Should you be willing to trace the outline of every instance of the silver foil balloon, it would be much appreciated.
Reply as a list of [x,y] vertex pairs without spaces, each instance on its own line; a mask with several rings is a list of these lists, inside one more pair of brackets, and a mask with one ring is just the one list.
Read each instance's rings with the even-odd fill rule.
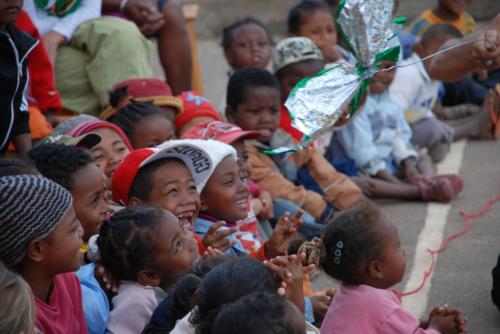
[[[393,0],[346,0],[340,2],[337,14],[337,24],[339,32],[343,37],[358,62],[356,66],[343,63],[321,72],[314,77],[305,79],[298,83],[289,96],[285,104],[292,118],[292,125],[307,136],[305,141],[309,142],[322,133],[330,130],[340,118],[350,119],[359,103],[354,104],[354,109],[350,110],[351,100],[360,101],[362,90],[366,88],[369,78],[373,76],[377,70],[377,61],[384,58],[384,52],[388,52],[392,48],[388,41],[399,32],[399,25],[391,20]],[[298,147],[305,147],[304,142]]]

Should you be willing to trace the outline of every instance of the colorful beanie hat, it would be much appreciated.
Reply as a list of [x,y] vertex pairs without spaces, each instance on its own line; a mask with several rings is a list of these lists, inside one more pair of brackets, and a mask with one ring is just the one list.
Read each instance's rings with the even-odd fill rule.
[[72,206],[72,196],[66,189],[45,177],[30,175],[0,176],[0,261],[9,267],[18,263],[24,258],[27,246],[31,241],[47,237],[56,227]]

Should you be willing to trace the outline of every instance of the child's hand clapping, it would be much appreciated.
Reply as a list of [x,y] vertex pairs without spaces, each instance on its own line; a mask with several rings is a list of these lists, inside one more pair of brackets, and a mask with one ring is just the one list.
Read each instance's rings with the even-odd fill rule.
[[294,237],[298,230],[304,223],[301,218],[304,212],[303,210],[299,210],[292,216],[288,213],[286,213],[280,218],[273,231],[266,245],[265,252],[267,258],[271,259],[277,256],[284,255],[288,254],[287,253],[289,241]]
[[466,322],[462,315],[460,311],[456,309],[452,309],[445,307],[439,307],[432,310],[429,315],[429,319],[427,323],[427,328],[431,328],[437,330],[443,334],[463,334],[467,333]]
[[209,260],[215,258],[219,256],[223,256],[224,254],[223,252],[218,249],[215,249],[209,246],[206,249],[202,256],[203,260]]
[[119,284],[118,280],[115,279],[111,274],[108,269],[101,264],[96,264],[95,267],[94,272],[94,276],[101,286],[101,287],[108,295],[112,295],[117,293]]
[[215,223],[210,227],[205,235],[202,240],[202,245],[206,248],[210,247],[214,249],[220,250],[222,252],[230,248],[234,245],[234,241],[230,241],[227,237],[238,230],[234,227],[219,231],[216,230],[225,225],[225,222],[221,221]]
[[280,278],[282,285],[278,292],[279,293],[285,296],[303,312],[304,310],[304,296],[303,289],[304,273],[314,269],[315,265],[313,264],[303,267],[302,263],[306,256],[305,252],[299,255],[283,256],[276,257],[269,261],[265,261],[264,264]]

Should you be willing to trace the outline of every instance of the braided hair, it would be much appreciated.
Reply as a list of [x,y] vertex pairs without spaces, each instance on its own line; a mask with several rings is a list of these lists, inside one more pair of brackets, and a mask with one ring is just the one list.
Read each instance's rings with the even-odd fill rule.
[[33,162],[40,173],[70,191],[73,191],[73,177],[76,172],[94,162],[93,158],[85,151],[73,146],[68,146],[61,144],[49,143],[45,143],[34,147],[28,153],[28,158]]
[[[127,97],[127,86],[124,86],[110,93],[110,105],[119,110],[106,121],[108,121],[116,125],[123,130],[127,137],[132,140],[135,128],[139,122],[148,117],[157,116],[163,117],[171,122],[172,122],[166,111],[150,102],[142,102],[131,99],[121,107],[120,106]],[[171,127],[174,128],[173,122]]]
[[106,223],[102,225],[97,242],[100,258],[103,264],[117,280],[125,280],[136,281],[139,273],[146,268],[149,268],[153,266],[152,260],[155,252],[154,239],[164,215],[164,211],[160,208],[156,207],[144,207],[138,206],[124,209],[114,214]]

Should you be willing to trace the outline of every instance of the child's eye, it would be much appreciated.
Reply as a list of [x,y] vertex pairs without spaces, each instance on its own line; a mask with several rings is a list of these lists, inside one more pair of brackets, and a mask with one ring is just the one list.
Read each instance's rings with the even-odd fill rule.
[[96,155],[95,157],[94,155],[94,160],[97,164],[97,162],[102,160],[103,158],[104,160],[104,156],[102,155]]
[[180,238],[175,244],[175,249],[177,253],[182,247],[182,241]]
[[126,147],[121,147],[119,148],[118,149],[119,154],[120,153],[124,153],[127,149]]
[[175,194],[179,191],[175,188],[170,188],[172,189],[168,189],[166,193],[166,195],[170,195]]

